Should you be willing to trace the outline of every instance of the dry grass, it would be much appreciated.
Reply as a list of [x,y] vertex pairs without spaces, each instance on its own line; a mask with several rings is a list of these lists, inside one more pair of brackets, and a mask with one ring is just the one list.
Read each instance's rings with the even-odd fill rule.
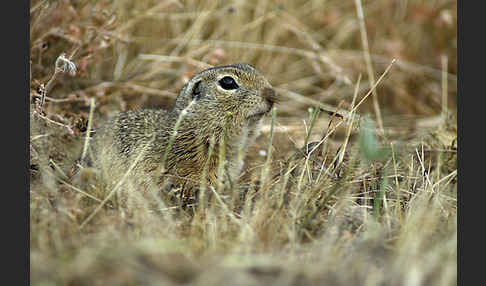
[[[31,84],[30,165],[30,282],[34,285],[447,285],[456,285],[457,271],[457,185],[455,108],[457,96],[456,0],[295,1],[66,1],[31,1],[30,20],[30,80]],[[249,153],[239,187],[206,193],[210,201],[183,210],[179,204],[167,201],[156,192],[141,193],[129,182],[124,183],[112,197],[107,183],[96,179],[95,170],[85,169],[76,181],[70,172],[74,162],[83,153],[86,135],[111,113],[136,108],[170,106],[187,78],[207,66],[246,61],[258,67],[278,91],[281,98],[274,124],[269,120],[256,144]],[[54,71],[56,60],[62,53],[76,65],[76,75]],[[317,106],[349,115],[342,119],[317,110]],[[362,2],[365,30],[360,25],[356,4]],[[387,74],[378,81],[393,59],[397,59]],[[368,47],[363,49],[365,35]],[[127,199],[120,204],[120,195]]]

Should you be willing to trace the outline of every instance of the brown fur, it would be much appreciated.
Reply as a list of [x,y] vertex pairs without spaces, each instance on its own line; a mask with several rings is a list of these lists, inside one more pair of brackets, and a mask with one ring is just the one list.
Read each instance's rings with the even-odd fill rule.
[[[178,185],[200,185],[204,168],[207,168],[207,183],[214,185],[218,179],[219,151],[224,137],[225,145],[225,174],[221,181],[233,181],[237,179],[243,165],[243,157],[249,145],[253,143],[258,134],[263,115],[269,112],[276,98],[273,88],[258,70],[247,64],[236,64],[207,69],[193,76],[180,91],[172,110],[133,110],[120,113],[106,122],[98,132],[93,141],[94,161],[113,181],[118,181],[139,156],[139,160],[131,173],[131,178],[138,182],[153,183],[169,182]],[[226,91],[218,81],[225,76],[230,76],[236,81],[238,88]],[[164,154],[175,131],[175,126],[180,118],[180,123],[163,167],[162,165]],[[214,142],[211,157],[209,157],[211,142]]]

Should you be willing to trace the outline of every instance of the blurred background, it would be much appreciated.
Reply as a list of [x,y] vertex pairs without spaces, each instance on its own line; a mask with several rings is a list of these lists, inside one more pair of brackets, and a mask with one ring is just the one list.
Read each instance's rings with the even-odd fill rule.
[[[301,116],[315,101],[349,110],[357,78],[361,75],[359,99],[365,94],[393,59],[398,59],[389,74],[378,86],[376,91],[378,104],[384,122],[399,116],[432,116],[440,114],[442,103],[442,70],[446,68],[448,108],[454,109],[457,97],[457,3],[451,0],[424,1],[420,0],[326,1],[299,0],[293,1],[103,1],[31,1],[30,42],[30,57],[32,98],[36,98],[35,91],[52,76],[55,60],[63,52],[70,56],[78,69],[76,76],[60,76],[48,96],[46,110],[57,114],[72,126],[81,125],[89,108],[89,98],[95,97],[99,114],[139,107],[165,107],[171,104],[185,81],[193,74],[207,67],[238,62],[248,62],[259,68],[279,92],[283,101],[279,109],[279,117]],[[360,108],[359,112],[376,116],[371,96]],[[357,5],[361,1],[365,31],[361,30]],[[367,52],[362,42],[366,36]]]

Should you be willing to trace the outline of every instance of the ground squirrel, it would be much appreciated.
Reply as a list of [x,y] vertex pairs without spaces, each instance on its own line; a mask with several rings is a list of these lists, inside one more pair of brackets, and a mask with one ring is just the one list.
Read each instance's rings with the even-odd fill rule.
[[[94,159],[114,181],[118,181],[133,163],[132,178],[138,181],[160,183],[169,179],[172,184],[200,186],[203,168],[207,169],[207,182],[213,186],[217,181],[218,173],[219,151],[223,137],[225,142],[225,164],[224,181],[236,180],[242,171],[244,155],[249,145],[253,144],[258,134],[264,115],[270,111],[276,100],[276,93],[270,84],[256,68],[246,63],[213,67],[194,75],[181,90],[172,109],[168,110],[133,110],[120,113],[106,122],[97,132],[92,141]],[[208,156],[212,145],[212,156]],[[166,155],[164,168],[161,166]],[[166,149],[170,144],[170,149],[166,154]]]

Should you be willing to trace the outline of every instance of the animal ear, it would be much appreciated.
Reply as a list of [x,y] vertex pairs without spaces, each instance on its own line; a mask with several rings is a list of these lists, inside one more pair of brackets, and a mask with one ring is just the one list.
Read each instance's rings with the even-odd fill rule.
[[201,84],[201,80],[199,80],[193,85],[192,92],[192,98],[197,101],[202,97],[203,93],[203,88]]

